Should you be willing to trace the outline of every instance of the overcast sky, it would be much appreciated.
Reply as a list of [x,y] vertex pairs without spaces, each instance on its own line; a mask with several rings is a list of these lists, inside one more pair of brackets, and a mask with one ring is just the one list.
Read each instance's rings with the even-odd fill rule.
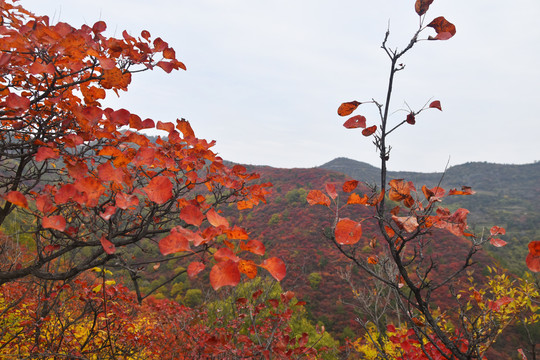
[[[341,124],[347,119],[337,116],[336,109],[344,101],[384,100],[389,66],[388,58],[380,46],[389,23],[391,32],[389,45],[403,49],[418,26],[418,17],[414,10],[414,0],[271,0],[46,0],[21,0],[23,6],[39,15],[49,15],[53,22],[63,21],[78,26],[102,20],[108,24],[106,35],[119,37],[124,29],[136,36],[146,29],[155,37],[160,36],[176,50],[177,57],[189,70],[166,74],[159,69],[134,76],[130,91],[108,102],[108,106],[127,109],[141,116],[169,122],[182,117],[190,121],[198,137],[218,141],[215,150],[225,159],[239,163],[285,167],[314,167],[338,157],[347,157],[377,165],[378,159],[370,139],[363,137],[359,130],[347,130]],[[389,166],[391,170],[442,171],[449,158],[451,166],[475,160],[502,163],[529,163],[540,159],[540,27],[536,26],[540,13],[540,2],[536,0],[517,0],[510,2],[487,0],[435,0],[427,14],[426,23],[441,15],[456,25],[457,35],[447,41],[422,41],[401,61],[407,65],[397,76],[392,104],[393,122],[405,119],[405,102],[416,111],[431,99],[442,101],[443,112],[432,110],[419,114],[416,125],[400,129],[389,138],[392,150]],[[377,121],[376,107],[363,104],[355,113],[367,116],[369,126]],[[426,30],[424,38],[435,33]]]

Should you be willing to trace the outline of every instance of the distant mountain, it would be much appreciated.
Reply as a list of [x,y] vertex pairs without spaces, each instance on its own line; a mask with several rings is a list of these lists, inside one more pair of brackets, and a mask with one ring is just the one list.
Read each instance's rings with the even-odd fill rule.
[[[462,196],[447,198],[442,205],[451,208],[463,207],[471,211],[469,218],[469,224],[477,231],[481,231],[483,227],[489,227],[496,225],[506,227],[508,246],[499,249],[495,248],[487,249],[494,255],[507,267],[513,271],[519,273],[525,269],[523,259],[527,251],[527,244],[532,240],[540,240],[540,162],[522,165],[510,165],[481,162],[472,162],[451,167],[444,173],[397,172],[393,171],[388,172],[388,180],[395,178],[412,181],[419,190],[423,184],[429,187],[437,186],[440,182],[440,186],[448,190],[452,188],[459,188],[464,185],[472,187],[476,194],[472,196]],[[320,168],[345,174],[355,179],[372,184],[380,182],[379,169],[366,163],[344,158],[337,158],[319,167]]]

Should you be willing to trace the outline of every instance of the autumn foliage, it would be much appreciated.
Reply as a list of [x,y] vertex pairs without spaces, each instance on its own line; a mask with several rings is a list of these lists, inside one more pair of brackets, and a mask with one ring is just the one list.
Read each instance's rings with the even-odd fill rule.
[[[0,93],[0,157],[1,163],[0,193],[4,201],[0,210],[0,225],[16,212],[36,225],[27,231],[32,238],[26,260],[3,258],[0,284],[31,276],[52,280],[68,279],[88,269],[109,263],[113,259],[137,277],[136,262],[129,254],[133,245],[142,242],[155,242],[162,255],[184,253],[193,263],[185,265],[191,277],[206,268],[212,269],[210,280],[215,289],[228,285],[236,285],[247,268],[241,261],[240,252],[264,255],[263,244],[248,243],[248,233],[230,223],[218,211],[219,204],[237,203],[240,209],[250,208],[265,200],[268,184],[254,183],[259,175],[248,173],[240,164],[229,168],[211,149],[214,143],[196,137],[189,123],[182,118],[174,123],[143,119],[125,109],[102,108],[101,104],[111,90],[117,95],[127,90],[136,72],[159,68],[167,72],[186,68],[176,57],[174,50],[161,38],[152,38],[147,30],[135,37],[124,31],[119,39],[105,36],[106,25],[103,21],[77,29],[65,23],[50,24],[48,17],[39,17],[8,1],[2,1],[0,64],[3,86]],[[250,262],[248,275],[253,276],[261,266],[266,269],[280,281],[285,275],[284,264],[278,259],[268,259],[262,263]],[[154,142],[138,131],[147,129],[160,130],[162,135]],[[208,250],[216,246],[219,250],[213,256]],[[224,237],[228,241],[216,243],[217,237]]]
[[[382,46],[391,63],[391,67],[385,103],[376,100],[343,102],[337,109],[338,115],[344,117],[352,116],[343,123],[344,127],[351,130],[362,129],[361,134],[372,139],[381,161],[380,184],[357,187],[359,181],[349,180],[342,185],[327,184],[324,191],[312,189],[307,196],[308,204],[327,207],[333,220],[331,229],[325,232],[326,238],[350,261],[351,265],[365,273],[373,286],[366,288],[354,284],[348,274],[343,277],[351,283],[363,320],[357,320],[366,332],[364,341],[357,342],[357,350],[367,358],[432,359],[483,359],[486,352],[506,326],[519,317],[524,324],[537,322],[537,307],[529,303],[530,307],[520,305],[520,291],[535,299],[539,297],[530,281],[519,285],[507,281],[507,288],[512,296],[495,296],[495,300],[488,300],[477,294],[505,287],[490,282],[487,287],[475,284],[461,292],[465,273],[469,275],[476,255],[486,243],[499,248],[507,244],[499,237],[506,234],[505,228],[495,226],[479,235],[470,231],[467,222],[469,211],[463,208],[451,209],[441,206],[447,197],[473,195],[474,191],[468,186],[447,190],[442,187],[443,179],[435,186],[416,188],[415,184],[405,179],[387,179],[387,164],[391,156],[391,148],[388,144],[388,136],[402,126],[415,125],[419,115],[425,111],[435,109],[442,111],[441,102],[428,100],[420,110],[406,109],[390,110],[390,102],[396,74],[405,68],[398,60],[421,40],[448,40],[456,34],[456,27],[441,16],[424,25],[427,12],[434,0],[416,0],[415,9],[420,18],[420,25],[408,44],[401,51],[388,46],[390,29],[386,33]],[[445,254],[434,254],[432,234],[437,231],[445,231],[468,240],[469,252],[452,273],[443,272],[441,264]],[[526,260],[529,270],[539,271],[538,241],[529,245],[530,252]],[[366,104],[376,105],[380,117],[375,121],[354,112]],[[350,215],[354,206],[372,207],[372,215],[356,219]],[[444,293],[447,308],[440,310],[434,300],[440,293]],[[377,234],[364,235],[363,227],[367,224],[378,228]],[[437,35],[421,39],[421,35],[428,28],[434,29]],[[464,301],[462,297],[477,299],[476,304]],[[391,116],[403,112],[407,114],[401,117]],[[528,316],[533,320],[522,320]],[[393,323],[399,323],[399,330]],[[532,340],[532,354],[535,345]]]

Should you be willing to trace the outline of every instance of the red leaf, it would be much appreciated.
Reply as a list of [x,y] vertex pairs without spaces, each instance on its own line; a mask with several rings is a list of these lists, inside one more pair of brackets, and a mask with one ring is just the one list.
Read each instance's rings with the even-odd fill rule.
[[51,199],[49,195],[41,195],[37,196],[36,200],[36,204],[37,210],[45,214],[52,212],[55,208],[54,207]]
[[27,97],[20,96],[14,93],[9,93],[6,98],[6,106],[9,108],[15,109],[23,111],[28,109],[30,105],[30,101]]
[[174,64],[170,62],[160,61],[156,64],[156,65],[161,68],[167,73],[171,73],[174,68],[175,68]]
[[323,193],[319,190],[312,190],[308,193],[307,197],[307,201],[309,205],[319,205],[330,206],[331,202],[329,198]]
[[116,249],[114,244],[107,239],[103,234],[102,237],[100,239],[101,244],[105,252],[110,255],[115,253]]
[[166,255],[179,252],[188,251],[190,250],[190,247],[188,239],[183,232],[177,230],[182,227],[176,227],[171,230],[169,235],[160,240],[159,245],[160,252],[164,255]]
[[55,149],[48,147],[40,147],[35,155],[35,161],[40,162],[49,159],[55,159],[59,158],[59,153],[57,149]]
[[265,247],[264,245],[261,241],[253,239],[255,240],[251,240],[246,243],[242,242],[240,242],[240,249],[242,250],[251,252],[257,255],[261,255],[261,256],[265,254]]
[[496,247],[502,247],[508,244],[507,243],[507,242],[503,240],[496,238],[491,238],[490,241],[491,244]]
[[100,212],[100,217],[107,221],[115,214],[117,207],[115,206],[107,206],[104,212]]
[[338,194],[337,195],[336,189],[334,184],[330,183],[326,183],[325,186],[326,191],[328,195],[329,195],[331,199],[336,199]]
[[494,226],[490,229],[490,233],[493,237],[494,236],[501,234],[499,235],[505,235],[506,232],[504,228],[496,226]]
[[435,37],[429,36],[428,39],[431,40],[445,40],[449,39],[456,34],[456,29],[454,25],[446,20],[444,17],[441,16],[436,18],[429,24],[426,26],[434,28],[437,34]]
[[158,176],[153,178],[147,186],[143,188],[147,195],[150,200],[158,204],[162,204],[166,202],[171,199],[173,195],[172,191],[173,185],[169,178],[165,176]]
[[100,33],[106,30],[106,23],[103,21],[98,21],[93,25],[92,30],[95,33]]
[[528,244],[528,246],[529,252],[534,256],[540,256],[540,241],[533,241]]
[[214,290],[218,290],[220,288],[224,286],[235,286],[239,283],[241,278],[237,263],[231,260],[226,260],[228,261],[221,262],[214,265],[210,273],[210,283]]
[[365,128],[366,126],[366,119],[365,117],[361,115],[357,115],[348,119],[343,125],[344,127],[349,129],[358,128]]
[[118,184],[123,184],[124,172],[120,169],[116,168],[108,161],[98,166],[98,177],[103,181],[108,182],[110,181],[115,182]]
[[194,277],[202,271],[204,270],[205,266],[203,263],[199,262],[193,262],[188,265],[187,272],[188,276],[193,279]]
[[343,185],[343,190],[344,192],[349,193],[356,189],[359,183],[359,181],[355,180],[348,180],[350,181],[346,181]]
[[206,216],[208,220],[212,226],[217,227],[223,226],[228,228],[229,227],[229,223],[227,219],[218,214],[214,208],[211,208],[206,214]]
[[342,103],[338,109],[338,115],[342,116],[346,116],[351,114],[361,103],[357,101],[352,101],[350,102]]
[[415,122],[415,117],[414,112],[413,114],[412,112],[408,114],[406,118],[406,122],[412,125],[414,125],[416,121]]
[[22,207],[24,208],[28,208],[28,203],[26,198],[21,192],[17,191],[10,191],[9,193],[4,196],[4,199],[9,202],[16,206]]
[[366,137],[371,135],[377,130],[377,126],[375,125],[370,127],[369,127],[365,129],[362,131],[362,135],[366,136]]
[[440,110],[441,112],[442,110],[442,109],[440,101],[436,100],[438,101],[432,101],[434,102],[430,103],[429,108],[435,108]]
[[60,215],[55,215],[57,216],[44,217],[43,216],[42,223],[43,228],[47,228],[54,229],[60,231],[64,231],[66,227],[66,221],[64,217]]
[[229,247],[225,247],[218,250],[218,251],[214,253],[214,258],[217,262],[221,262],[225,261],[230,260],[234,261],[235,263],[239,261],[240,259]]
[[526,258],[526,264],[529,269],[534,272],[540,272],[540,256],[534,256],[530,253],[529,253]]
[[141,33],[141,35],[144,39],[148,41],[151,36],[150,32],[146,30],[143,30]]
[[192,204],[189,204],[182,208],[182,209],[180,213],[180,219],[184,220],[187,223],[192,225],[199,226],[201,225],[204,219],[204,215],[198,206],[196,206]]
[[135,206],[135,207],[139,205],[139,200],[136,195],[130,195],[123,193],[120,192],[116,194],[116,204],[118,208],[125,210],[129,208],[130,207]]
[[429,7],[433,1],[434,0],[417,0],[415,4],[415,10],[417,13],[420,16],[425,14],[429,8]]
[[360,239],[362,235],[362,227],[360,223],[354,221],[347,218],[339,220],[335,229],[335,238],[337,243],[343,245],[351,245],[357,243]]
[[277,281],[280,281],[285,277],[286,273],[286,267],[283,261],[280,259],[276,257],[272,257],[265,260],[263,262],[260,266],[267,270]]

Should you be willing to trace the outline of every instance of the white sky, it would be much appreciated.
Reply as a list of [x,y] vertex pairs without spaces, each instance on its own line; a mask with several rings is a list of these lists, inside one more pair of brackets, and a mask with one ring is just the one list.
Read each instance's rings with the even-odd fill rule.
[[[145,29],[155,37],[160,36],[176,50],[177,58],[186,64],[188,71],[177,71],[167,75],[160,69],[135,76],[129,91],[106,105],[126,109],[145,117],[168,122],[183,117],[190,121],[198,137],[218,141],[215,150],[225,159],[241,163],[282,167],[314,167],[341,156],[379,165],[371,139],[363,137],[359,129],[348,130],[341,126],[346,119],[338,116],[335,110],[344,101],[384,100],[389,62],[380,46],[389,21],[391,33],[388,44],[402,49],[417,28],[418,18],[414,10],[414,0],[274,0],[270,1],[252,0],[21,0],[22,6],[40,15],[48,14],[54,22],[63,21],[78,26],[104,20],[108,26],[107,35],[120,37],[124,29],[136,37]],[[435,0],[427,14],[426,23],[441,15],[456,25],[458,34],[448,41],[422,41],[403,59],[406,69],[398,73],[393,101],[393,110],[405,109],[404,100],[416,111],[430,99],[442,101],[443,113],[433,109],[418,115],[416,125],[403,128],[389,138],[393,149],[389,165],[391,170],[442,171],[450,157],[451,166],[475,160],[502,163],[529,163],[540,159],[540,63],[540,27],[536,25],[540,14],[540,2],[536,0],[516,0],[509,2],[486,0]],[[361,114],[368,118],[368,126],[375,123],[377,115],[374,105],[363,105],[352,115]],[[407,113],[401,110],[392,117],[396,122],[404,119]],[[426,31],[424,37],[435,32]]]

